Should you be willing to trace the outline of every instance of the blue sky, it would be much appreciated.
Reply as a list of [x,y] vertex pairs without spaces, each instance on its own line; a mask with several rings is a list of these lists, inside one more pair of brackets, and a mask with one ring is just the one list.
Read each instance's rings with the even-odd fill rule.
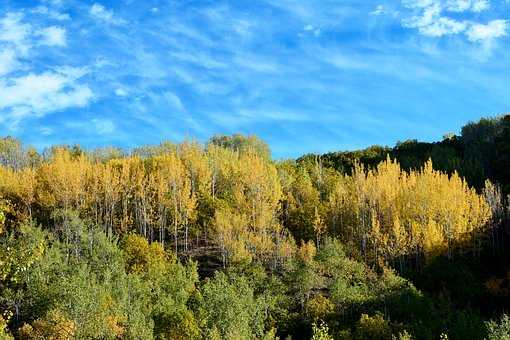
[[79,143],[87,147],[110,145],[126,147],[192,138],[204,141],[216,133],[235,133],[256,134],[269,143],[275,157],[293,157],[304,153],[361,148],[372,144],[393,145],[399,140],[414,138],[427,141],[440,139],[445,132],[457,132],[465,122],[510,111],[510,53],[509,38],[510,0],[416,0],[390,1],[276,0],[194,1],[146,0],[88,1],[66,0],[1,0],[0,5],[0,135],[14,135],[39,148],[62,143]]

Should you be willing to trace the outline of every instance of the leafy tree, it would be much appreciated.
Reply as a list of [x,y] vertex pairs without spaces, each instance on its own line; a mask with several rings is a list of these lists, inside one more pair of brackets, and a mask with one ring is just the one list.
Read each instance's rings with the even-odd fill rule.
[[263,336],[264,332],[264,314],[259,301],[255,298],[253,290],[250,286],[246,278],[242,276],[229,278],[225,274],[218,272],[213,279],[207,280],[202,287],[200,296],[197,302],[197,312],[199,320],[203,333],[207,337],[208,332],[213,331],[223,339],[250,339]]
[[313,334],[311,339],[314,340],[334,340],[332,339],[334,338],[329,335],[329,330],[327,324],[321,322],[318,326],[315,322],[314,324],[313,322],[312,329]]
[[510,339],[510,319],[505,313],[498,322],[491,321],[486,324],[488,331],[488,335],[486,339],[489,340],[506,340]]
[[357,324],[355,333],[353,338],[361,340],[367,339],[382,340],[392,340],[392,333],[391,328],[387,320],[380,314],[375,314],[374,316],[370,316],[366,314],[362,314]]
[[271,157],[269,146],[257,137],[253,135],[246,136],[239,134],[235,134],[231,136],[223,135],[218,135],[214,136],[209,140],[209,144],[215,145],[233,150],[240,153],[253,153],[264,159],[269,160]]

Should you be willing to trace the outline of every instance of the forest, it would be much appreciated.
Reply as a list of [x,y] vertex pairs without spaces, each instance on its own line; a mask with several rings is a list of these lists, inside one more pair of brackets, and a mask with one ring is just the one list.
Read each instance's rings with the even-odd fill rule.
[[373,146],[363,150],[304,155],[298,159],[274,160],[267,144],[255,136],[217,135],[204,144],[191,140],[178,143],[166,142],[127,150],[111,147],[88,150],[76,145],[56,145],[41,152],[12,137],[0,138],[0,339],[348,339],[404,340],[417,339],[510,339],[510,213],[510,115],[467,123],[458,135],[448,134],[440,141],[431,143],[412,140],[397,143],[394,147]]

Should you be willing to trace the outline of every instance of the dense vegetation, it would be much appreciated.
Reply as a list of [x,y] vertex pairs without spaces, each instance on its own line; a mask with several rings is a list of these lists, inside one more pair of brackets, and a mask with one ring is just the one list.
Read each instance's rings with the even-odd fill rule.
[[57,146],[40,153],[11,137],[0,140],[0,339],[277,339],[510,339],[510,319],[504,314],[510,305],[510,271],[507,252],[510,211],[510,116],[466,124],[460,136],[448,136],[439,143],[402,142],[393,148],[375,147],[359,151],[305,156],[297,160],[272,161],[268,146],[254,136],[215,136],[205,145],[193,142],[141,147],[128,152],[114,148],[86,151],[77,146]]

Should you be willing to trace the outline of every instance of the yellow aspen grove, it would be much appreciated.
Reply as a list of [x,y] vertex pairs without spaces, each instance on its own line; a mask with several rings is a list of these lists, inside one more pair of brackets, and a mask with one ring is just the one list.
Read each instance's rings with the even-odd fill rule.
[[435,257],[444,254],[448,249],[447,240],[441,227],[437,222],[433,220],[429,220],[428,224],[422,231],[422,246],[426,260],[429,261]]
[[109,161],[119,174],[120,197],[121,213],[119,230],[123,232],[129,231],[134,226],[135,222],[133,203],[135,195],[135,188],[133,184],[132,178],[140,160],[136,157],[128,157],[130,158]]
[[169,188],[167,183],[160,169],[157,165],[153,164],[153,167],[150,175],[151,177],[151,182],[154,186],[155,196],[155,202],[156,206],[157,216],[156,226],[158,230],[158,237],[159,241],[163,246],[165,243],[165,234],[167,227],[168,214],[168,210]]
[[[190,186],[190,197],[186,201],[186,207],[188,219],[185,225],[185,235],[184,246],[187,252],[190,240],[190,229],[197,224],[192,222],[198,222],[198,203],[206,204],[209,201],[212,173],[207,155],[202,147],[197,142],[184,142],[178,149],[180,157],[185,167]],[[197,237],[197,241],[201,230],[199,227],[204,227],[202,220],[202,225],[197,228],[191,230]]]
[[85,204],[85,194],[86,190],[85,186],[88,169],[91,165],[85,155],[81,155],[73,157],[68,150],[62,149],[56,149],[50,162],[44,163],[40,169],[42,180],[43,189],[41,195],[48,199],[47,204],[51,205],[55,204],[56,206],[65,210],[72,209],[78,210]]
[[36,176],[37,176],[35,169],[30,167],[26,167],[19,171],[17,175],[17,179],[15,183],[16,187],[16,192],[20,200],[22,201],[28,212],[29,218],[31,218],[32,214],[32,205],[35,201],[36,190],[37,182]]
[[117,224],[116,213],[116,209],[119,202],[121,185],[120,180],[120,175],[114,162],[108,161],[101,169],[100,175],[101,191],[100,197],[102,201],[100,213],[102,217],[103,225],[109,236],[111,236]]
[[[188,232],[189,224],[193,222],[195,214],[196,198],[191,191],[191,180],[186,174],[186,170],[182,161],[178,158],[176,153],[170,153],[154,158],[155,167],[159,173],[158,183],[159,191],[163,191],[163,195],[169,198],[161,200],[171,217],[173,229],[174,245],[176,253],[179,251],[178,239],[179,239],[179,230],[184,229],[186,234]],[[164,183],[166,183],[166,188],[161,188]],[[187,250],[187,242],[184,250]]]
[[314,213],[313,226],[316,237],[316,243],[318,248],[320,245],[321,240],[322,236],[326,233],[327,228],[323,220],[318,211],[317,207],[315,207]]
[[[341,185],[330,194],[329,201],[330,214],[338,224],[339,215],[343,217],[345,213],[337,210],[349,207],[357,214],[357,232],[347,230],[341,233],[348,243],[357,243],[360,248],[360,254],[365,258],[382,257],[387,261],[398,261],[401,267],[406,264],[401,262],[401,258],[413,256],[416,258],[443,255],[451,256],[454,249],[469,249],[475,252],[480,243],[481,232],[491,217],[491,210],[486,200],[473,189],[469,188],[464,180],[454,173],[450,176],[433,169],[431,161],[427,162],[421,170],[408,173],[402,170],[397,162],[388,158],[374,169],[368,171],[357,165],[352,176],[353,185]],[[372,242],[373,247],[367,247],[368,239]],[[368,250],[375,254],[367,254]]]
[[132,187],[132,206],[134,222],[139,234],[147,238],[148,234],[149,226],[151,222],[150,199],[150,190],[148,178],[146,175],[144,161],[137,157],[133,157],[129,163],[129,183]]
[[226,208],[221,208],[216,211],[214,221],[217,238],[221,251],[222,261],[224,268],[230,262],[251,261],[253,254],[249,251],[246,236],[246,231],[242,228],[248,224],[248,219],[245,215],[236,213],[225,207]]
[[[228,260],[243,258],[249,259],[253,257],[266,262],[274,264],[280,260],[279,256],[287,252],[288,243],[287,239],[288,235],[283,231],[279,223],[277,214],[281,196],[281,189],[276,168],[267,160],[252,153],[239,154],[232,162],[231,154],[226,153],[220,160],[230,159],[230,162],[219,161],[217,183],[221,185],[216,193],[225,205],[231,207],[227,209],[221,208],[216,211],[214,222],[216,238]],[[236,221],[236,226],[224,221],[229,219]]]
[[190,178],[191,186],[191,191],[196,194],[201,194],[208,193],[211,185],[211,179],[212,173],[208,156],[201,145],[195,142],[186,142],[179,146],[179,156],[183,162],[188,176]]
[[[189,255],[193,244],[199,245],[199,237],[220,247],[224,262],[257,259],[275,266],[286,258],[294,246],[290,233],[299,240],[315,240],[318,249],[325,235],[341,237],[349,254],[369,261],[384,262],[403,268],[412,261],[417,264],[438,255],[452,256],[458,250],[476,253],[480,250],[486,226],[499,225],[504,214],[500,190],[488,181],[481,196],[455,172],[449,175],[434,170],[430,160],[419,170],[404,171],[396,161],[389,158],[369,170],[355,161],[352,175],[343,175],[323,165],[321,159],[302,164],[290,161],[275,164],[270,160],[248,151],[224,148],[210,143],[206,148],[195,142],[186,142],[176,146],[156,148],[144,157],[118,155],[114,158],[90,160],[86,153],[64,148],[54,148],[50,158],[40,164],[14,169],[1,167],[0,190],[3,197],[8,199],[14,213],[30,219],[34,203],[45,209],[75,210],[83,217],[90,218],[110,236],[135,230],[151,242],[156,239],[164,244],[170,234],[175,252]],[[492,229],[491,243],[496,247],[498,234]]]
[[0,195],[10,199],[17,204],[16,211],[17,213],[30,219],[32,215],[32,204],[36,201],[37,179],[36,169],[27,167],[16,170],[4,167],[0,167]]
[[315,213],[322,210],[319,190],[314,187],[312,179],[308,172],[303,168],[298,168],[294,165],[290,164],[281,164],[279,168],[279,175],[283,188],[283,221],[288,229],[296,237],[300,239],[316,239],[316,235],[314,227],[314,220],[316,217]]
[[357,232],[358,210],[359,207],[355,198],[356,192],[353,187],[353,178],[349,176],[343,176],[340,180],[335,183],[326,201],[326,205],[328,228],[329,234],[337,236],[343,239],[349,249],[359,249],[355,236]]

